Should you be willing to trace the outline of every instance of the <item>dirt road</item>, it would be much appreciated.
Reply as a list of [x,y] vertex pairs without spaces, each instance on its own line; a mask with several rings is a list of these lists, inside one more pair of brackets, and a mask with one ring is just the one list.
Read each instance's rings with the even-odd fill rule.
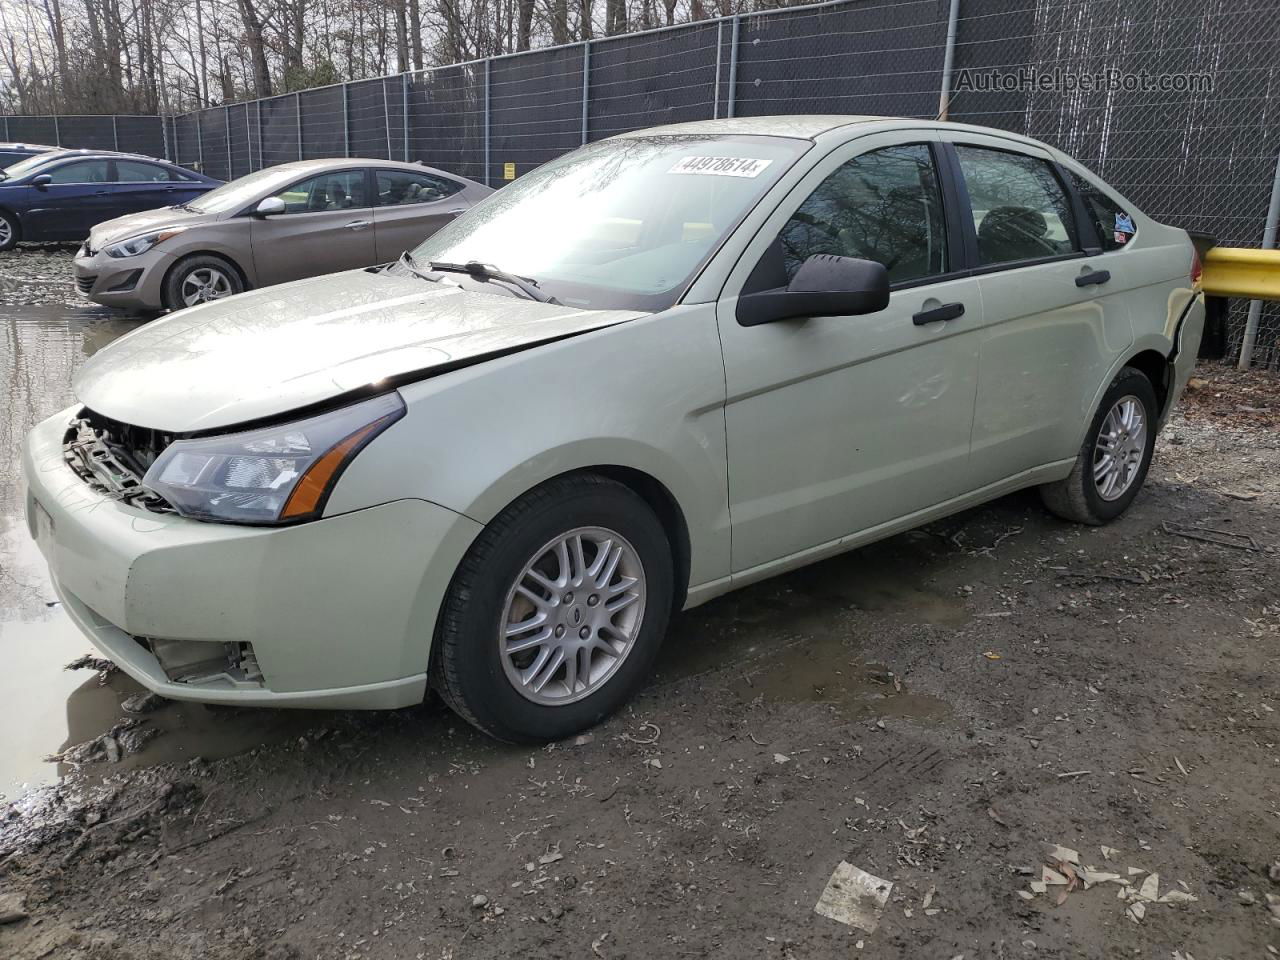
[[[203,724],[270,731],[269,743],[232,757],[125,770],[102,761],[0,808],[0,906],[29,916],[0,927],[0,958],[347,958],[630,957],[1116,958],[1256,958],[1280,951],[1280,829],[1280,389],[1273,379],[1238,380],[1214,368],[1163,437],[1149,484],[1127,518],[1103,530],[1051,520],[1030,492],[732,595],[677,618],[653,680],[633,707],[580,739],[533,750],[500,746],[472,732],[436,703],[394,713],[307,715],[283,738],[274,715],[206,710]],[[894,884],[874,933],[814,913],[819,896],[841,860]],[[1130,879],[1132,888],[1114,881],[1031,892],[1045,865],[1082,881],[1086,865]],[[1045,856],[1044,841],[1073,848],[1079,864]],[[1155,903],[1135,896],[1149,872],[1158,873]],[[172,704],[144,721],[164,724]]]

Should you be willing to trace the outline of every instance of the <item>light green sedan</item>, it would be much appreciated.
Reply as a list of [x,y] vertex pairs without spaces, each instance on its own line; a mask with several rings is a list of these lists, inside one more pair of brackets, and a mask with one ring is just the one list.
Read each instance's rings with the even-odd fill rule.
[[26,444],[29,520],[69,614],[120,668],[165,697],[244,705],[387,708],[417,703],[433,685],[466,720],[506,741],[559,739],[601,720],[642,684],[674,613],[742,586],[1034,485],[1054,512],[1081,523],[1102,524],[1122,514],[1142,488],[1157,431],[1188,380],[1205,318],[1196,257],[1187,233],[1152,220],[1070,158],[1034,140],[979,127],[875,117],[807,116],[722,120],[639,131],[580,148],[490,196],[389,267],[298,281],[195,307],[145,326],[92,357],[74,382],[79,403],[36,427]]

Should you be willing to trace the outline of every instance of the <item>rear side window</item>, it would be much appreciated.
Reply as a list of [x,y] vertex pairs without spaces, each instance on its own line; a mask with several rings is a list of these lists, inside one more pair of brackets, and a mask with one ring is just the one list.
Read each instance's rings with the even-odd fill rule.
[[167,169],[154,164],[128,160],[116,160],[117,180],[121,182],[168,182],[170,178]]
[[1038,158],[994,149],[957,145],[956,151],[969,196],[973,221],[977,236],[980,265],[990,265],[1060,256],[1075,251],[1069,200],[1051,165]]
[[944,273],[947,268],[946,234],[940,191],[930,151],[925,144],[911,144],[872,151],[852,159],[830,174],[800,206],[778,235],[788,283],[810,255],[829,254],[871,260],[884,264],[892,283],[912,281]]
[[432,175],[388,170],[376,170],[378,206],[398,206],[433,202],[455,194],[462,189],[462,185],[452,180]]
[[1110,251],[1121,249],[1131,240],[1136,231],[1131,215],[1090,181],[1078,174],[1073,174],[1074,185],[1084,202],[1085,207],[1096,228],[1103,250]]

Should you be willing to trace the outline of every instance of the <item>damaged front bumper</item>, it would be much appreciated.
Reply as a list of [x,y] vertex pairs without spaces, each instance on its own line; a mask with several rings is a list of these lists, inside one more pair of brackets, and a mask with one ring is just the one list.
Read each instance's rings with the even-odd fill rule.
[[224,704],[369,709],[392,708],[419,702],[424,695],[430,643],[439,606],[455,568],[481,526],[474,521],[424,500],[402,500],[290,527],[266,528],[207,523],[143,509],[85,483],[66,462],[62,443],[75,410],[68,410],[36,426],[24,448],[28,520],[67,612],[94,644],[136,681],[166,697]]

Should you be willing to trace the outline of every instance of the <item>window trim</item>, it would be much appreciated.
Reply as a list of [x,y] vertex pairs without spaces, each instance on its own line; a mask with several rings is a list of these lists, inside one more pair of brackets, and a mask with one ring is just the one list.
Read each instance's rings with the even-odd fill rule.
[[[981,142],[960,139],[940,141],[944,151],[948,154],[955,189],[961,212],[960,225],[965,238],[967,276],[980,276],[1002,271],[1085,258],[1096,253],[1085,246],[1076,221],[1078,217],[1077,197],[1068,182],[1064,182],[1060,166],[1055,160],[1012,148],[991,145]],[[1073,222],[1067,225],[1073,250],[1068,253],[988,264],[981,264],[977,243],[977,230],[973,220],[972,205],[956,148],[961,146],[1033,159],[1046,164],[1052,172],[1066,198]]]

